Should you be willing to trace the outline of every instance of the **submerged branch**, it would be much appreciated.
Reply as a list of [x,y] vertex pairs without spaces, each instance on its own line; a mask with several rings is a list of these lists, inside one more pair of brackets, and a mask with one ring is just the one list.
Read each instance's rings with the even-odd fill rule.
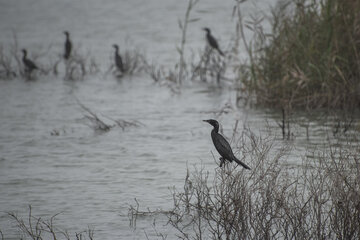
[[78,100],[77,101],[82,110],[85,111],[84,117],[88,120],[89,120],[91,124],[87,125],[97,131],[108,131],[114,127],[117,126],[124,130],[129,127],[137,127],[143,126],[145,125],[136,120],[132,121],[129,121],[121,119],[114,119],[110,117],[104,116],[108,119],[111,120],[115,123],[113,124],[109,124],[105,123],[102,119],[99,118],[97,114],[83,104]]

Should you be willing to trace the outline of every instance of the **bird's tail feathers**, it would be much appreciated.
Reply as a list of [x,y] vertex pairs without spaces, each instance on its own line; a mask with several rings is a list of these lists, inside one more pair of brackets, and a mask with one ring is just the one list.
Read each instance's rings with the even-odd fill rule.
[[233,160],[240,165],[246,169],[251,170],[249,166],[247,166],[247,165],[236,158],[233,159]]
[[223,52],[218,48],[217,49],[218,51],[221,56],[225,56]]
[[67,60],[70,58],[70,54],[66,54],[66,52],[63,56],[64,59]]

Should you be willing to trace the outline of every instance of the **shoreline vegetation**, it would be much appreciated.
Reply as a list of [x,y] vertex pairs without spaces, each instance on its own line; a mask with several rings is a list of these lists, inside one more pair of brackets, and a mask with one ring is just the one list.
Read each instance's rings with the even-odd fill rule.
[[[241,12],[241,4],[247,0],[237,0],[233,10],[233,15],[237,22],[234,41],[223,59],[207,48],[199,53],[199,61],[193,56],[189,62],[185,53],[187,29],[191,23],[200,20],[191,17],[191,13],[200,0],[190,0],[184,18],[178,21],[182,36],[179,49],[179,63],[170,69],[148,63],[142,54],[135,50],[124,53],[130,75],[139,72],[145,72],[156,82],[168,87],[178,94],[185,80],[218,83],[226,80],[225,72],[234,65],[241,41],[249,57],[236,65],[236,78],[231,82],[238,93],[238,103],[281,109],[282,120],[279,124],[284,138],[291,139],[290,127],[291,115],[294,110],[314,111],[318,110],[339,111],[347,119],[339,118],[339,127],[344,126],[343,133],[349,129],[360,106],[360,2],[337,0],[289,0],[273,9],[269,20],[271,32],[265,32],[262,26],[265,17],[244,19]],[[210,173],[201,167],[186,171],[184,189],[172,191],[174,208],[162,213],[168,217],[168,225],[174,229],[178,239],[360,239],[360,158],[355,154],[360,152],[359,138],[354,138],[343,148],[330,145],[312,152],[306,152],[298,166],[289,167],[282,164],[292,148],[275,146],[275,138],[256,136],[250,129],[244,129],[239,139],[237,148],[246,162],[251,163],[252,171],[248,172],[229,164]],[[33,217],[30,206],[27,222],[13,213],[9,213],[10,218],[16,223],[26,239],[96,239],[94,231],[89,229],[72,238],[66,231],[60,231],[52,224],[56,214],[48,220]],[[0,79],[10,79],[24,75],[16,36],[9,55],[0,47]],[[84,79],[87,74],[95,74],[102,70],[89,54],[74,59],[66,68],[66,80]],[[109,130],[116,123],[122,128],[141,124],[122,121],[107,125],[87,107],[83,107],[87,117],[98,128]],[[129,208],[129,220],[132,227],[144,216],[163,212],[141,212],[138,204]],[[59,59],[49,61],[49,66],[42,66],[42,74],[58,74]],[[245,27],[253,32],[251,40],[245,39]],[[167,239],[166,235],[157,232],[157,238]],[[111,72],[114,66],[110,66],[105,74]],[[5,239],[0,229],[0,238]],[[41,58],[40,54],[32,59]]]
[[[188,81],[216,82],[219,86],[222,80],[238,91],[238,100],[253,105],[289,110],[298,109],[342,109],[354,112],[360,105],[360,84],[358,80],[360,76],[360,3],[356,1],[324,0],[296,0],[280,1],[276,7],[272,8],[270,17],[266,15],[243,17],[240,6],[248,0],[237,0],[232,13],[235,24],[234,34],[226,50],[226,56],[222,57],[204,43],[205,48],[196,54],[192,51],[191,56],[187,55],[187,31],[191,24],[202,19],[193,17],[192,13],[200,1],[196,0],[189,0],[183,20],[178,20],[181,39],[176,49],[180,59],[171,69],[149,62],[144,54],[136,49],[122,51],[125,73],[129,75],[142,72],[147,74],[155,81],[167,86],[177,92],[181,91],[180,86]],[[65,62],[65,80],[82,80],[88,75],[101,73],[105,76],[114,70],[114,62],[109,66],[100,66],[99,62],[90,52],[84,53],[78,43],[69,59]],[[13,35],[14,42],[9,46],[0,46],[0,79],[4,80],[19,77],[26,78],[20,54],[21,49],[16,32]],[[59,75],[59,65],[63,60],[61,54],[51,54],[54,47],[50,45],[36,52],[29,49],[30,56],[40,67],[40,74],[47,75]],[[241,45],[246,53],[246,59],[239,59],[238,55]],[[235,75],[230,78],[224,75],[231,70],[229,66],[235,67]],[[245,36],[245,30],[251,31],[251,39]],[[269,30],[264,29],[264,24],[270,25]]]
[[[196,166],[190,173],[188,168],[183,190],[173,192],[174,207],[172,213],[168,215],[168,223],[176,229],[179,239],[358,239],[360,235],[360,171],[359,158],[352,152],[331,147],[326,150],[308,152],[308,157],[304,157],[302,163],[295,167],[287,167],[282,164],[291,150],[289,147],[276,148],[273,138],[255,136],[249,129],[244,129],[240,138],[240,147],[244,162],[252,163],[252,171],[250,172],[229,164],[222,168],[216,168],[214,174]],[[360,150],[358,144],[355,151]]]
[[238,80],[243,86],[243,91],[249,95],[253,95],[257,104],[273,107],[300,109],[317,109],[321,108],[354,110],[360,106],[360,84],[359,80],[360,74],[360,2],[356,1],[326,0],[293,0],[285,3],[272,10],[272,14],[270,18],[271,32],[267,34],[260,25],[261,21],[254,20],[250,23],[240,24],[239,28],[245,26],[252,29],[254,35],[250,43],[244,43],[249,57],[249,63],[243,64],[239,69],[240,74]]

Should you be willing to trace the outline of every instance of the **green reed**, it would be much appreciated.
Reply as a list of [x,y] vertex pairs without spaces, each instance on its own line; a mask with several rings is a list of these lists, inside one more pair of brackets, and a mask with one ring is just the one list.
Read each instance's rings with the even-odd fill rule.
[[360,1],[326,0],[293,0],[274,9],[270,18],[271,32],[267,34],[256,20],[244,23],[240,15],[238,19],[241,25],[250,27],[254,33],[253,39],[245,44],[250,61],[239,68],[239,81],[242,85],[241,89],[254,99],[257,104],[276,107],[291,108],[304,108],[308,109],[319,108],[353,108],[360,103],[359,87],[360,63]]

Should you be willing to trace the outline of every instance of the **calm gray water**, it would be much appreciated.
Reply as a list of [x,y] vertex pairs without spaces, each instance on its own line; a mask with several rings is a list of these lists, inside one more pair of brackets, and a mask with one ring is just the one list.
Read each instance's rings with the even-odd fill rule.
[[[130,229],[127,213],[130,204],[135,205],[134,198],[138,199],[143,209],[169,209],[172,205],[169,187],[182,187],[187,165],[202,164],[211,170],[216,167],[212,159],[213,148],[210,137],[211,127],[200,120],[216,117],[212,112],[220,109],[229,101],[234,107],[235,93],[226,87],[221,89],[198,83],[186,85],[179,94],[173,95],[168,88],[157,85],[144,73],[118,80],[111,76],[95,75],[89,76],[83,81],[74,82],[64,81],[62,71],[59,76],[40,76],[35,82],[24,82],[23,78],[10,81],[0,81],[0,229],[7,239],[18,238],[18,229],[5,213],[11,211],[16,212],[21,216],[27,216],[28,204],[32,206],[34,215],[46,218],[60,212],[56,222],[58,226],[71,232],[79,232],[89,226],[95,229],[95,239],[145,239],[144,232],[153,233],[151,225],[152,219],[142,219],[136,230]],[[187,1],[163,0],[60,0],[0,0],[0,42],[5,48],[13,42],[13,31],[17,34],[19,46],[36,51],[53,45],[49,54],[38,59],[39,64],[45,63],[48,55],[56,56],[62,52],[64,38],[62,30],[71,31],[74,44],[79,50],[92,52],[104,72],[109,66],[113,43],[119,43],[123,50],[127,46],[143,50],[151,61],[170,66],[178,60],[175,48],[181,37],[176,20],[184,15]],[[188,45],[193,51],[204,47],[204,37],[201,27],[210,26],[225,48],[232,36],[234,23],[230,17],[234,1],[202,0],[192,15],[202,19],[189,27]],[[238,109],[218,118],[222,122],[225,134],[230,135],[236,120],[240,120],[240,125],[249,124],[258,130],[267,129],[267,121],[277,114],[260,110]],[[123,130],[117,127],[106,133],[97,132],[87,126],[83,111],[79,105],[79,101],[110,123],[106,116],[114,119],[137,120],[144,124],[138,127],[130,127]],[[246,16],[266,9],[276,1],[257,0],[245,3],[243,11]],[[51,135],[55,131],[59,132],[58,136]],[[280,131],[276,129],[274,134],[280,135]]]

